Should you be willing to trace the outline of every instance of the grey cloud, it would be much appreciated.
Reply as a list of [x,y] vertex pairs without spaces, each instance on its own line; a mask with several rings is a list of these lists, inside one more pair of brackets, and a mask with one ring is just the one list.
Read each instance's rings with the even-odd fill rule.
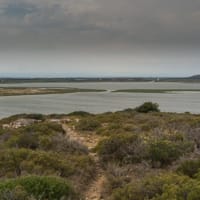
[[11,3],[6,6],[7,7],[1,8],[1,14],[9,17],[23,17],[28,14],[31,13],[35,12],[37,10],[35,6],[30,4],[22,3]]
[[161,74],[164,75],[183,75],[199,73],[200,37],[200,0],[55,0],[0,0],[0,72],[6,73],[10,72],[15,73],[49,73],[53,74],[55,73],[77,75],[98,75],[110,75],[125,76]]
[[[32,43],[53,41],[59,45],[71,43],[89,43],[92,45],[97,45],[102,42],[109,43],[146,44],[152,43],[153,44],[164,45],[169,44],[173,45],[182,44],[197,45],[200,41],[200,1],[196,0],[133,0],[60,0],[56,1],[50,0],[0,0],[0,23],[1,27],[0,32],[0,38],[5,44],[7,40],[19,41],[24,40],[24,44]],[[11,34],[6,34],[8,32]]]

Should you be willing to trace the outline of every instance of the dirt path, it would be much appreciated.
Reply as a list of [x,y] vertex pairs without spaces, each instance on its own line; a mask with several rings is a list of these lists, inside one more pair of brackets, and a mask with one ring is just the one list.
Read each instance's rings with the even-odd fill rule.
[[95,147],[99,141],[100,139],[100,137],[96,135],[88,134],[80,134],[76,132],[74,127],[72,127],[72,128],[65,124],[62,125],[67,135],[68,136],[73,140],[75,140],[84,145],[87,146],[89,151]]
[[88,189],[85,193],[85,200],[103,200],[102,196],[101,198],[101,193],[105,179],[105,174],[100,164],[98,155],[90,151],[96,146],[100,139],[100,137],[96,135],[88,134],[81,135],[75,131],[75,130],[72,126],[72,128],[65,124],[62,124],[63,128],[70,139],[75,140],[84,145],[88,147],[89,153],[90,156],[94,159],[96,167],[96,176],[92,183],[91,184]]

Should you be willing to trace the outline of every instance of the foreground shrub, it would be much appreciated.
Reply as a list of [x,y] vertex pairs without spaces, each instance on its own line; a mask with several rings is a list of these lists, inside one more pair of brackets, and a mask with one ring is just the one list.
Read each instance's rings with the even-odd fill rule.
[[0,199],[5,200],[30,200],[34,198],[37,199],[44,200],[48,199],[49,200],[74,199],[78,199],[69,183],[65,181],[66,180],[57,177],[33,176],[26,176],[28,177],[23,177],[16,179],[12,179],[0,182]]
[[178,167],[177,172],[179,172],[190,177],[193,177],[199,172],[200,168],[200,160],[189,160],[184,162]]
[[157,167],[161,166],[162,167],[170,164],[174,161],[178,159],[179,157],[185,153],[190,152],[193,150],[193,144],[189,142],[183,142],[185,141],[179,142],[174,142],[167,140],[161,140],[163,139],[156,141],[151,143],[149,149],[149,159],[151,160],[154,167],[159,166]]
[[78,176],[85,181],[94,174],[94,168],[93,161],[87,156],[81,155],[83,156],[73,155],[75,156],[66,155],[50,152],[38,151],[34,151],[27,149],[10,149],[8,150],[4,150],[0,151],[0,176],[7,177],[13,177],[25,175],[29,174],[46,175],[57,175],[63,177],[67,177]]
[[170,174],[170,173],[147,178],[142,181],[129,184],[121,188],[114,190],[112,196],[111,194],[111,199],[114,200],[199,200],[200,198],[200,184],[199,180],[193,180],[188,177],[176,175],[177,174]]
[[22,129],[21,130],[21,131],[26,132],[34,132],[38,134],[41,134],[52,135],[56,133],[63,133],[63,130],[61,125],[56,123],[50,122],[43,122],[41,123],[37,123],[26,127]]
[[39,137],[39,148],[43,150],[49,151],[50,150],[60,153],[71,154],[81,155],[83,154],[87,155],[88,153],[88,148],[79,142],[75,140],[70,139],[70,137],[65,136],[61,135],[57,135],[52,137],[44,136]]
[[141,162],[143,160],[151,161],[153,167],[164,167],[171,164],[172,162],[176,160],[181,156],[192,151],[193,151],[193,143],[186,141],[172,141],[164,139],[160,139],[156,141],[146,140],[141,136],[137,134],[118,134],[110,137],[103,140],[97,145],[96,149],[102,161],[106,163],[108,162],[112,162],[124,164],[137,163]]
[[45,115],[34,113],[36,114],[32,113],[34,114],[20,114],[9,116],[11,117],[4,118],[0,120],[0,124],[4,124],[8,123],[8,124],[15,121],[19,119],[33,119],[43,121],[47,118],[46,117]]
[[37,124],[36,124],[19,129],[12,130],[6,131],[8,130],[2,130],[2,134],[0,136],[0,145],[1,145],[5,148],[25,148],[35,150],[43,150],[48,151],[63,152],[69,154],[87,154],[88,152],[88,148],[83,145],[73,140],[72,140],[64,134],[63,135],[63,130],[61,125],[53,123],[39,123]]
[[66,176],[71,174],[72,172],[71,166],[57,154],[55,153],[51,153],[40,151],[34,151],[27,149],[10,149],[8,150],[4,150],[0,152],[0,170],[1,174],[5,176],[7,175],[13,177],[17,176],[21,176],[23,174],[42,174],[55,174],[59,173],[62,176]]
[[98,121],[94,119],[90,118],[85,118],[87,119],[83,119],[79,121],[76,127],[77,130],[82,131],[94,131],[99,128],[101,127],[101,123]]
[[105,139],[102,141],[97,145],[96,149],[103,163],[104,162],[115,162],[123,164],[131,163],[135,163],[139,162],[146,156],[145,145],[142,140],[138,135],[134,134],[122,134],[118,135],[112,136],[107,139]]
[[135,108],[136,111],[139,112],[143,113],[154,112],[160,112],[159,107],[160,106],[156,103],[148,102],[146,102],[140,106]]
[[127,184],[130,183],[133,177],[132,176],[132,171],[134,174],[133,170],[133,166],[131,165],[126,165],[120,166],[119,164],[113,163],[109,163],[106,167],[106,181],[104,185],[104,189],[103,193],[105,193],[107,197],[114,189],[125,187],[123,186]]

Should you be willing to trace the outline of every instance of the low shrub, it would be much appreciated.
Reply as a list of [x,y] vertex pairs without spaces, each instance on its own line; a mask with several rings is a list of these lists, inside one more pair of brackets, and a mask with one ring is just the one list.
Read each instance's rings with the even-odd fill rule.
[[61,125],[56,123],[50,122],[41,122],[43,123],[38,123],[27,126],[21,129],[20,130],[20,131],[27,132],[34,132],[38,134],[42,134],[51,135],[57,133],[63,133],[63,130]]
[[200,168],[200,160],[188,160],[186,161],[185,161],[182,163],[181,164],[177,169],[177,172],[188,176],[191,177],[195,177],[195,175],[199,172]]
[[32,113],[34,114],[25,114],[25,116],[23,117],[37,120],[43,120],[41,121],[45,120],[45,116],[44,115],[35,113],[36,114]]
[[146,155],[146,147],[144,143],[140,137],[138,135],[134,134],[118,134],[120,135],[115,135],[103,140],[97,145],[96,150],[98,153],[103,163],[106,162],[114,162],[124,164],[133,163],[137,163],[141,161]]
[[57,175],[62,177],[66,177],[68,178],[74,176],[79,176],[85,181],[94,174],[94,165],[92,160],[88,156],[80,155],[66,155],[58,153],[41,151],[34,151],[27,149],[10,149],[6,150],[0,150],[0,177],[13,177],[20,176],[28,174],[47,175]]
[[98,121],[94,119],[90,118],[85,118],[87,119],[81,119],[76,126],[76,129],[80,131],[94,131],[101,127],[101,123]]
[[144,160],[150,160],[153,167],[164,167],[170,164],[184,154],[193,151],[193,143],[188,141],[172,141],[164,139],[160,139],[156,141],[146,140],[141,136],[137,134],[132,134],[119,134],[111,136],[103,140],[97,145],[96,149],[102,161],[106,163],[110,162],[114,162],[123,164],[138,163]]
[[86,117],[94,115],[93,114],[83,111],[74,111],[76,112],[69,113],[68,116],[77,116]]
[[4,147],[5,148],[25,148],[35,150],[43,150],[48,151],[63,152],[69,154],[88,154],[88,150],[85,146],[80,144],[79,142],[72,140],[64,134],[61,125],[53,123],[42,123],[40,124],[36,124],[26,127],[18,129],[8,130],[10,131],[4,130],[2,130],[2,135],[1,133],[0,135],[0,146]]
[[124,132],[123,127],[121,123],[111,123],[107,125],[108,126],[102,127],[97,129],[96,134],[103,136],[110,136],[114,134],[119,134],[123,132],[123,130]]
[[132,179],[131,175],[132,167],[127,165],[121,166],[115,163],[109,163],[106,168],[106,175],[107,179],[106,180],[104,192],[110,194],[113,190],[117,188],[121,188],[125,185],[129,183]]
[[43,136],[39,137],[39,148],[43,150],[50,151],[48,150],[54,151],[60,153],[71,154],[81,155],[83,154],[87,155],[88,153],[88,148],[79,142],[75,140],[72,140],[68,137],[62,135],[52,136],[54,137]]
[[160,112],[159,107],[160,106],[156,103],[148,102],[146,102],[140,106],[135,108],[135,111],[143,113],[154,112]]
[[161,140],[151,142],[149,148],[149,158],[152,162],[153,167],[163,167],[170,164],[184,154],[193,150],[193,143],[185,141],[179,142],[174,142],[167,140]]
[[26,190],[21,186],[17,185],[19,186],[17,186],[13,189],[8,189],[4,191],[2,191],[1,195],[0,193],[0,198],[3,200],[37,200],[31,195],[30,197]]
[[110,199],[113,200],[147,200],[170,200],[174,199],[183,200],[199,200],[200,198],[200,182],[197,180],[193,180],[188,177],[182,176],[180,176],[175,174],[167,173],[169,174],[165,174],[159,175],[144,179],[143,181],[135,182],[128,184],[121,188],[114,190],[112,194]]
[[46,200],[46,199],[50,200],[73,199],[78,199],[78,197],[74,192],[70,184],[63,179],[57,177],[33,176],[26,176],[28,177],[23,177],[16,179],[12,179],[0,182],[0,199],[5,200],[30,200],[34,198],[35,199]]
[[36,114],[32,113],[34,114],[20,114],[9,116],[11,117],[4,118],[0,120],[0,124],[4,124],[13,122],[19,119],[25,118],[28,119],[32,119],[44,121],[46,118],[46,116],[45,115],[34,113]]

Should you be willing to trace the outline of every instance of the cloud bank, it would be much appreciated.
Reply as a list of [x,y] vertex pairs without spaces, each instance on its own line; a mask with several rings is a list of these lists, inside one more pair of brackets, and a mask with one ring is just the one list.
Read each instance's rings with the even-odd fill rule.
[[[43,52],[46,60],[49,54],[55,58],[65,54],[69,57],[75,57],[83,51],[87,61],[92,56],[102,60],[107,60],[106,56],[107,54],[115,60],[121,53],[127,67],[138,66],[138,60],[143,58],[145,67],[152,64],[152,60],[160,60],[159,66],[169,59],[169,65],[182,65],[181,57],[187,57],[191,64],[194,72],[198,71],[199,59],[193,55],[198,55],[200,47],[200,0],[194,0],[122,0],[30,0],[0,0],[0,52],[6,52],[11,56],[20,51],[27,57],[20,56],[17,58],[27,60],[28,57],[26,53],[37,55],[38,51]],[[69,69],[65,66],[60,68],[61,71]],[[171,55],[171,51],[176,55],[178,60]],[[7,66],[12,69],[11,65],[8,61]],[[63,57],[62,64],[67,62]],[[114,62],[110,64],[114,70]],[[87,64],[83,60],[83,65]]]

